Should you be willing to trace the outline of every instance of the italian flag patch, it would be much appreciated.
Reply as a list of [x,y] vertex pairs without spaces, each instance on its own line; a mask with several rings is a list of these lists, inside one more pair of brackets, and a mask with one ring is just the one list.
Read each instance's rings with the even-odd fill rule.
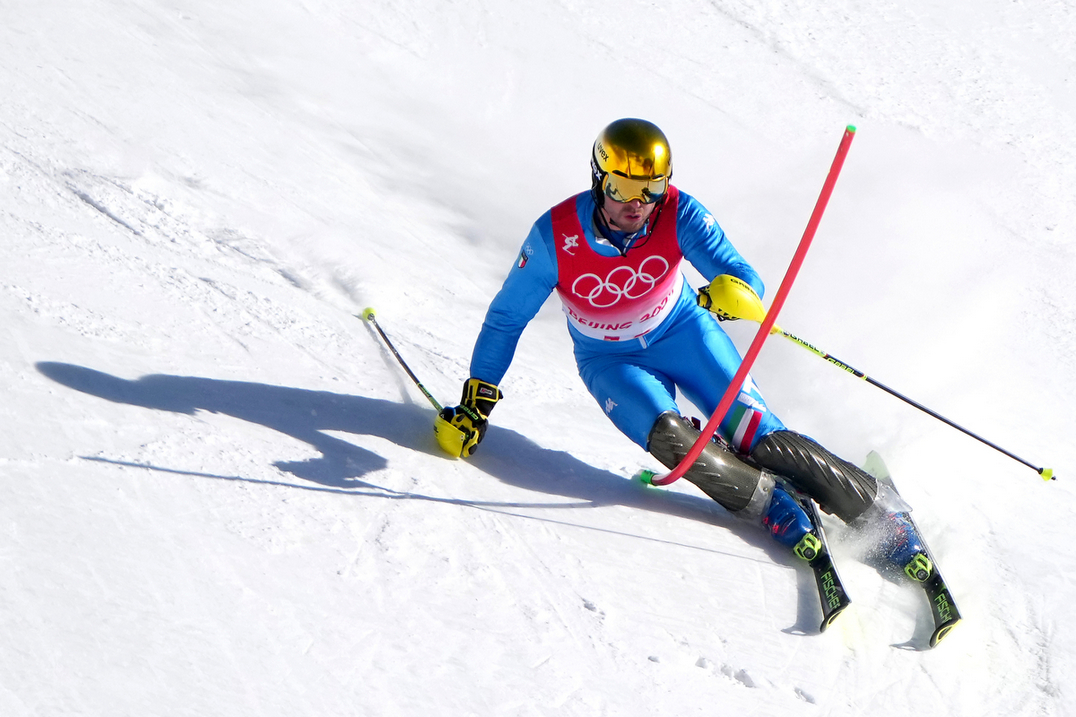
[[730,436],[730,442],[735,449],[743,453],[749,452],[762,419],[762,412],[750,408],[741,403],[736,403],[731,415],[727,420],[727,428],[726,435]]

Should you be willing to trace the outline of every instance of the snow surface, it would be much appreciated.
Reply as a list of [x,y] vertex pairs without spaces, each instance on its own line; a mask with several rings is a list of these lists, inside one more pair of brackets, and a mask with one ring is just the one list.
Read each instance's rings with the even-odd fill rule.
[[[1076,715],[1073,526],[1076,471],[1076,7],[1068,0],[929,0],[520,2],[161,0],[15,0],[3,3],[0,48],[0,715],[32,715],[863,715]],[[830,527],[853,605],[824,635],[810,573],[684,482],[648,490],[629,477],[654,461],[611,428],[576,376],[562,314],[552,300],[525,333],[486,441],[471,462],[441,457],[430,433],[434,412],[357,313],[371,305],[410,365],[439,400],[454,403],[483,314],[535,217],[588,182],[588,148],[601,127],[619,116],[644,116],[664,127],[674,147],[677,184],[704,201],[775,291],[802,232],[846,124],[859,130],[819,234],[779,322],[787,329],[1060,477],[1055,483],[795,347],[772,338],[753,374],[785,422],[857,462],[872,448],[883,453],[941,562],[966,619],[936,651],[919,651],[931,622],[923,596],[864,565],[836,522]],[[755,330],[742,322],[729,328],[744,349]]]

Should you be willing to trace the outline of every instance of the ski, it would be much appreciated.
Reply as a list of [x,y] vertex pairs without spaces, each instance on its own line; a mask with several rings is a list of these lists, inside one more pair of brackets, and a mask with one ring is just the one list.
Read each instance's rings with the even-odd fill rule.
[[[782,481],[784,488],[800,505],[808,515],[814,527],[812,531],[806,534],[793,549],[794,554],[809,566],[814,576],[823,615],[819,631],[824,632],[848,606],[851,602],[832,556],[819,510],[813,500],[786,482]],[[634,479],[648,485],[653,485],[652,480],[656,473],[648,468],[635,473]],[[723,444],[726,450],[732,450]]]
[[938,569],[935,562],[928,577],[922,584],[930,603],[935,626],[929,641],[930,647],[934,647],[961,621],[962,617],[945,580]]
[[785,488],[795,498],[808,514],[814,527],[800,542],[794,549],[795,554],[806,562],[813,572],[819,595],[823,616],[819,631],[823,633],[851,603],[832,557],[819,510],[813,500],[786,484]]
[[[937,562],[923,538],[922,533],[910,513],[901,513],[902,517],[908,521],[916,532],[925,552],[917,554],[904,568],[905,574],[915,583],[921,586],[928,600],[934,624],[934,628],[929,639],[931,649],[941,642],[962,619],[961,615],[951,592],[938,567]],[[887,467],[879,454],[873,450],[868,456],[864,465],[864,470],[899,494]]]

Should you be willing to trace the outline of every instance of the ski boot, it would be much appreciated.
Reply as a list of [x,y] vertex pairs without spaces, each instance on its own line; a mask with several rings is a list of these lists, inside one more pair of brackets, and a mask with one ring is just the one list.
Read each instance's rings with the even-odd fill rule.
[[887,515],[883,534],[879,544],[880,554],[893,565],[901,569],[908,577],[917,582],[923,582],[930,576],[932,569],[932,562],[916,527],[912,521],[908,512],[897,512]]
[[859,518],[853,523],[853,527],[873,541],[875,546],[871,552],[902,571],[912,580],[921,583],[930,577],[933,567],[929,554],[916,526],[910,515],[911,510],[895,490],[885,483],[879,483],[879,491],[874,504]]
[[761,520],[763,527],[780,543],[791,549],[799,557],[809,562],[817,556],[822,547],[819,538],[814,534],[811,520],[801,506],[778,481],[774,486],[770,502]]

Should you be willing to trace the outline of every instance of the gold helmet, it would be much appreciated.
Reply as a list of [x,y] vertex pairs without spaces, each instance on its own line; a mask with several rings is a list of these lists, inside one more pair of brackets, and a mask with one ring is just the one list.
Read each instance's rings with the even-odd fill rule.
[[598,206],[602,205],[604,195],[620,203],[638,199],[645,203],[659,202],[665,197],[672,174],[672,157],[668,142],[663,132],[653,123],[641,119],[627,118],[615,121],[602,130],[594,143],[591,161],[592,175],[592,194]]

